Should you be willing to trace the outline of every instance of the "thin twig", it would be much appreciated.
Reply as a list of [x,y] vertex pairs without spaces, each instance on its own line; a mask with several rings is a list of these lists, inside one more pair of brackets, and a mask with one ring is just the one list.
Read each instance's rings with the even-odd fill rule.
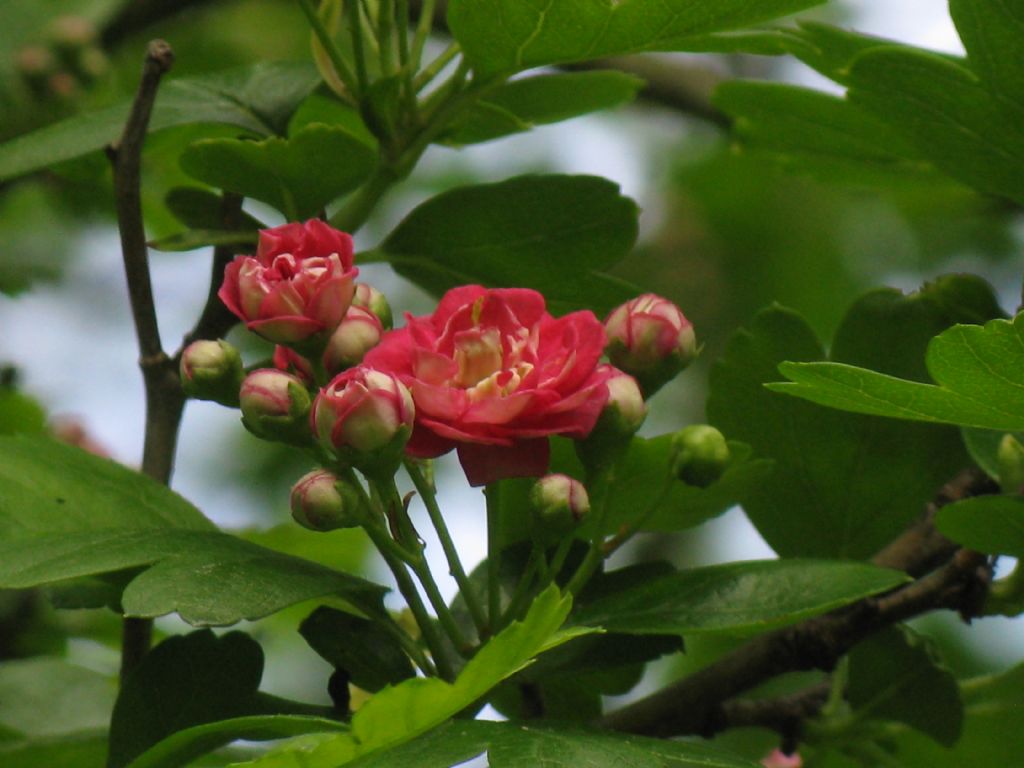
[[[141,207],[140,186],[141,153],[160,80],[173,64],[173,51],[165,41],[153,40],[148,45],[140,84],[121,138],[108,147],[107,153],[113,167],[117,214],[125,272],[146,392],[146,420],[142,472],[166,485],[172,473],[177,434],[184,402],[174,364],[163,351],[155,309],[148,260],[148,254]],[[152,621],[127,617],[123,622],[121,672],[122,680],[136,667],[147,651],[151,641]]]

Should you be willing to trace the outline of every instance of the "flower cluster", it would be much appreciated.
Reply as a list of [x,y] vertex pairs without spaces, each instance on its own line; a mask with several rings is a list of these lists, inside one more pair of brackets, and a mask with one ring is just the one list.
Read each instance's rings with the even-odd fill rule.
[[[276,344],[272,367],[251,372],[240,385],[240,401],[246,426],[260,437],[318,445],[324,461],[372,472],[377,465],[392,473],[404,455],[425,460],[455,450],[472,486],[510,477],[540,477],[548,471],[550,436],[622,443],[639,428],[646,414],[645,398],[696,355],[692,325],[671,302],[648,293],[615,309],[603,324],[590,310],[552,317],[541,294],[530,289],[463,286],[448,290],[430,316],[406,315],[404,327],[390,331],[391,311],[380,291],[357,282],[351,236],[314,219],[261,231],[256,254],[237,257],[227,268],[219,297],[251,331]],[[223,342],[207,342],[183,356],[183,376],[190,395],[232,404],[224,389],[238,390],[240,368]],[[214,381],[223,369],[225,382]]]

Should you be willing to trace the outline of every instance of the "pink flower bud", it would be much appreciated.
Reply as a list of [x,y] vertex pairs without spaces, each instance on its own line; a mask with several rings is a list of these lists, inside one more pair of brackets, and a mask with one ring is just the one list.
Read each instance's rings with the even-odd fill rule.
[[187,396],[196,399],[213,401],[232,407],[237,407],[239,403],[239,391],[244,375],[242,361],[238,350],[224,340],[201,340],[192,343],[183,351],[180,362],[180,373],[182,386]]
[[314,219],[302,224],[290,224],[262,231],[256,256],[239,256],[226,267],[224,282],[217,293],[228,309],[244,321],[249,329],[273,342],[283,344],[305,343],[319,351],[329,336],[342,321],[351,303],[355,289],[354,280],[359,271],[353,267],[353,248],[350,236]]
[[[646,418],[647,410],[642,393],[634,377],[614,368],[613,372],[606,384],[609,396],[602,419],[607,415],[615,417],[616,425],[623,433],[634,434],[640,427]],[[598,429],[602,421],[599,420]]]
[[672,302],[653,294],[644,294],[616,308],[604,322],[609,341],[606,351],[612,364],[635,377],[648,397],[673,377],[695,358],[697,351],[696,339],[692,325]]
[[266,439],[301,444],[309,443],[309,437],[307,416],[310,408],[310,394],[299,378],[275,369],[259,369],[249,374],[243,381],[239,395],[243,424],[257,436]]
[[325,531],[359,526],[362,521],[362,512],[358,495],[355,491],[328,470],[315,470],[300,478],[292,488],[290,500],[293,519],[304,527],[316,531]]
[[639,386],[633,377],[607,364],[602,364],[597,370],[606,376],[607,401],[593,429],[588,436],[575,445],[577,454],[588,470],[596,470],[600,467],[607,467],[627,450],[632,437],[639,429],[646,417],[647,409]]
[[728,467],[731,460],[731,454],[726,440],[720,431],[709,425],[691,425],[677,432],[672,439],[672,470],[678,478],[689,485],[702,488],[706,487],[718,480]]
[[539,479],[533,486],[530,492],[530,500],[534,510],[536,522],[545,534],[561,537],[573,529],[590,511],[590,503],[586,489],[579,481],[565,474],[549,474]]
[[359,364],[367,352],[379,343],[384,331],[381,321],[369,309],[353,306],[347,312],[345,318],[330,337],[323,355],[323,364],[329,374],[334,374]]
[[355,294],[352,301],[352,306],[360,307],[368,310],[376,316],[385,330],[390,330],[393,326],[393,318],[391,308],[384,295],[377,289],[367,283],[357,283],[355,290]]
[[395,376],[360,366],[339,375],[316,397],[312,412],[313,427],[322,446],[344,461],[349,461],[362,468],[381,469],[386,466],[396,468],[412,428],[415,412],[412,398],[408,390]]
[[803,762],[799,754],[794,752],[792,755],[787,755],[778,749],[774,749],[769,755],[762,759],[761,764],[765,768],[802,768]]

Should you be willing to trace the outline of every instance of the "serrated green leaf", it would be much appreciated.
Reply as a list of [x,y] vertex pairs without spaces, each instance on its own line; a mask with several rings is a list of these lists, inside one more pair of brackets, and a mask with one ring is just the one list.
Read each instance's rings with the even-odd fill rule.
[[[796,408],[763,386],[778,378],[777,369],[782,361],[821,361],[825,351],[804,321],[793,313],[776,307],[757,316],[750,330],[739,333],[712,371],[708,418],[727,435],[750,443],[756,456],[775,460],[775,470],[744,503],[744,509],[769,544],[783,556],[841,557],[866,558],[882,547],[914,519],[940,486],[968,462],[956,431],[936,429],[907,430],[905,425],[834,412],[804,404]],[[959,289],[940,282],[908,297],[891,290],[872,291],[851,307],[838,330],[832,348],[833,359],[876,366],[908,377],[925,378],[924,348],[930,338],[961,316],[964,309],[947,296],[952,292],[978,311],[988,304],[974,297],[974,281],[954,280]]]
[[116,527],[130,530],[172,528],[196,530],[213,530],[214,526],[188,501],[164,486],[111,460],[95,456],[77,448],[43,437],[0,437],[0,540],[7,544],[17,539],[51,533],[64,532],[68,533]]
[[369,177],[376,165],[377,157],[376,149],[342,127],[313,123],[303,127],[287,139],[272,137],[259,141],[228,139],[205,139],[192,144],[181,156],[181,165],[192,177],[216,187],[269,203],[292,219],[303,219],[315,214],[330,202],[353,189]]
[[385,589],[357,577],[267,549],[222,532],[173,529],[134,530],[118,528],[36,536],[0,545],[0,586],[19,589],[79,577],[149,567],[129,582],[121,598],[125,615],[149,618],[175,612],[192,625],[229,625],[244,619],[257,619],[304,600],[335,594],[365,612],[376,611]]
[[321,718],[285,716],[278,714],[285,703],[260,694],[258,688],[263,671],[263,653],[258,643],[244,633],[234,632],[217,638],[209,629],[167,639],[151,651],[124,681],[115,706],[111,723],[108,768],[175,768],[238,738],[265,740],[314,731],[341,730],[344,724]]
[[906,420],[951,424],[1012,432],[1024,430],[1024,382],[1020,376],[1024,360],[1024,317],[1024,312],[1012,321],[997,319],[983,325],[957,325],[937,336],[928,347],[927,367],[937,384],[927,384],[901,379],[871,370],[833,363],[785,363],[778,369],[791,383],[771,384],[771,389],[839,409]]
[[849,670],[848,697],[856,717],[899,721],[925,734],[944,746],[952,746],[958,739],[963,725],[963,708],[957,683],[951,672],[940,665],[935,647],[924,637],[903,626],[890,628],[856,646],[849,656]]
[[[230,124],[257,135],[268,136],[283,132],[285,124],[299,102],[321,81],[315,67],[308,63],[265,62],[251,66],[192,78],[170,79],[160,87],[148,130],[153,132],[174,126],[198,123]],[[120,136],[131,105],[126,102],[117,106],[77,116],[14,139],[0,146],[0,180],[12,178],[101,150]]]
[[953,177],[983,192],[1006,197],[1024,203],[1024,110],[995,99],[969,69],[944,57],[900,47],[881,47],[867,50],[854,59],[849,72],[849,97],[853,103],[869,110],[888,123],[938,168]]
[[762,0],[755,4],[742,0],[717,0],[714,4],[692,0],[622,0],[613,4],[602,0],[451,0],[448,5],[448,25],[476,72],[482,75],[507,74],[532,67],[646,51],[687,50],[687,38],[756,24],[819,4],[820,0]]
[[0,386],[0,435],[28,434],[37,435],[46,433],[46,414],[42,407],[33,399],[21,393],[9,388]]
[[543,74],[506,83],[475,104],[466,116],[457,122],[443,136],[444,142],[457,145],[488,141],[512,133],[528,130],[534,126],[558,122],[596,111],[614,107],[631,101],[645,81],[620,71],[601,71]]
[[1024,8],[1018,3],[1005,0],[950,0],[949,10],[968,55],[970,65],[997,96],[1017,105],[1024,104],[1024,65],[1019,54],[1024,42]]
[[610,631],[640,634],[694,634],[712,632],[747,634],[764,631],[828,611],[874,594],[889,590],[908,580],[905,574],[860,563],[787,559],[783,560],[739,562],[682,571],[660,577],[628,589],[620,590],[586,605],[572,617],[575,623],[602,627]]
[[[224,226],[222,210],[223,204],[221,196],[207,189],[196,187],[175,187],[169,191],[165,197],[165,204],[170,211],[179,221],[192,230],[218,230]],[[241,212],[240,217],[242,224],[239,228],[252,232],[264,228],[264,224],[246,212]]]
[[941,508],[936,517],[936,526],[941,533],[959,544],[984,553],[1008,555],[1024,559],[1024,498],[1013,496],[984,496],[954,502]]
[[616,734],[574,727],[552,727],[514,723],[471,722],[455,721],[431,732],[405,745],[359,759],[351,764],[352,768],[396,768],[413,764],[418,768],[449,768],[487,751],[488,763],[493,768],[523,768],[527,766],[543,766],[547,768],[722,768],[756,768],[754,763],[700,743],[651,739],[632,735]]
[[253,230],[246,232],[227,230],[217,230],[197,229],[175,234],[149,242],[148,246],[155,250],[167,252],[183,252],[211,246],[231,246],[255,248],[258,243],[258,230]]
[[479,283],[492,287],[528,287],[543,292],[553,310],[589,308],[601,313],[640,291],[602,273],[628,254],[637,236],[637,208],[633,201],[621,195],[615,183],[592,176],[525,175],[497,183],[457,188],[443,193],[416,207],[381,244],[379,251],[400,273],[436,295],[456,285]]
[[524,619],[509,626],[489,641],[465,666],[453,684],[436,678],[416,678],[381,690],[354,714],[351,734],[301,739],[272,751],[265,757],[243,765],[263,768],[333,768],[363,755],[396,746],[412,739],[439,725],[474,702],[503,680],[525,667],[536,656],[590,630],[586,628],[559,630],[571,608],[571,597],[561,597],[558,587],[553,586],[537,596]]
[[311,733],[320,733],[345,730],[346,726],[340,722],[317,717],[290,715],[255,715],[218,721],[179,730],[158,742],[129,763],[127,768],[175,768],[186,765],[193,765],[194,760],[230,742],[241,739],[248,741],[269,741]]

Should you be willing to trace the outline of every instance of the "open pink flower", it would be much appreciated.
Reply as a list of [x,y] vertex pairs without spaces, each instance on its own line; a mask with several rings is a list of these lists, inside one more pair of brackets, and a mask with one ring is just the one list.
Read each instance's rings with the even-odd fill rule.
[[226,267],[224,281],[218,294],[227,307],[244,322],[249,329],[275,343],[293,344],[321,334],[325,340],[342,320],[352,301],[357,270],[353,265],[353,249],[351,237],[316,219],[302,223],[293,223],[262,231],[256,256],[239,256]]
[[543,295],[528,289],[487,289],[474,285],[449,290],[431,317],[408,317],[406,327],[385,334],[380,344],[365,356],[363,366],[395,374],[410,389],[416,406],[416,424],[406,452],[419,458],[434,457],[456,448],[471,485],[481,485],[506,477],[541,476],[547,471],[550,434],[581,438],[589,434],[609,395],[605,382],[610,375],[608,367],[597,368],[607,338],[601,323],[588,310],[554,318],[546,310]]

